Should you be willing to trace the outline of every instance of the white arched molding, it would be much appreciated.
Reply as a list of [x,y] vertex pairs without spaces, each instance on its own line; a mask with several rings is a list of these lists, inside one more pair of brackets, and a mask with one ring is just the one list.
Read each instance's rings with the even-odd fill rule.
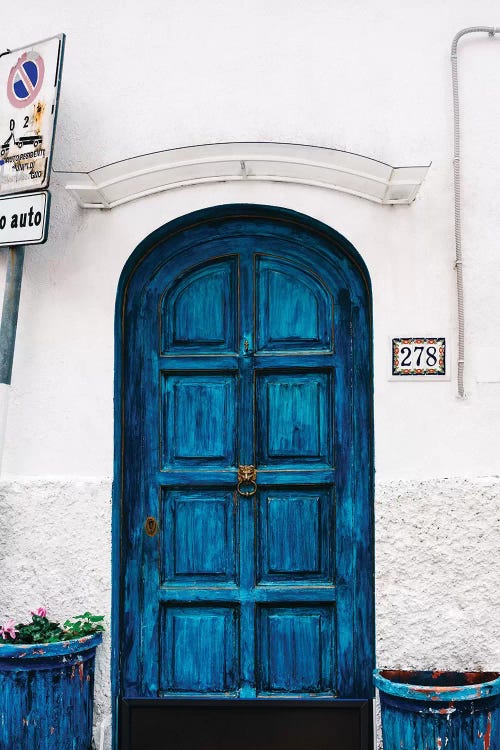
[[272,142],[242,143],[235,142],[200,145],[160,151],[119,161],[87,172],[75,172],[57,171],[63,176],[66,189],[73,195],[82,208],[112,208],[132,200],[168,189],[202,183],[232,181],[271,181],[296,183],[338,190],[382,204],[409,204],[414,200],[430,166],[395,167],[368,157],[340,150],[314,146]]

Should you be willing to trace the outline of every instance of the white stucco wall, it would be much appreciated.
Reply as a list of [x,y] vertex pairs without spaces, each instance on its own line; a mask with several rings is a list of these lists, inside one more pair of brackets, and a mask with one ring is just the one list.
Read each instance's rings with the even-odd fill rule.
[[[348,238],[364,257],[372,279],[374,314],[378,662],[384,666],[499,667],[498,615],[500,458],[500,365],[486,379],[481,350],[498,347],[500,328],[497,297],[500,286],[498,190],[500,179],[499,85],[500,38],[468,38],[459,44],[463,141],[464,270],[466,283],[466,402],[456,399],[456,318],[453,227],[451,86],[449,52],[454,33],[476,23],[500,26],[497,0],[425,2],[254,0],[248,2],[180,0],[108,3],[88,0],[82,8],[52,0],[40,4],[26,0],[22,20],[2,25],[0,46],[12,48],[64,31],[67,39],[54,168],[87,170],[118,159],[154,150],[215,141],[269,140],[307,143],[355,151],[395,165],[433,163],[417,202],[409,207],[384,207],[332,191],[295,185],[233,183],[200,186],[163,193],[106,212],[79,210],[54,174],[51,184],[52,216],[48,243],[27,249],[0,494],[0,571],[2,578],[1,616],[22,617],[27,609],[45,602],[55,616],[65,617],[83,606],[109,614],[110,574],[110,502],[113,467],[113,315],[118,276],[131,252],[147,234],[171,219],[203,207],[236,202],[262,203],[294,209],[327,223]],[[452,351],[452,381],[423,383],[388,381],[388,340],[392,335],[445,335]],[[108,636],[100,655],[96,694],[97,722],[108,709]],[[0,258],[1,286],[6,260]]]

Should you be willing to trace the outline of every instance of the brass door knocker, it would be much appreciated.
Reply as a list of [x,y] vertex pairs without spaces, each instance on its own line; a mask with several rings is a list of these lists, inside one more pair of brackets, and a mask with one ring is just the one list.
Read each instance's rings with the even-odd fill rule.
[[[238,468],[238,481],[237,490],[240,495],[245,496],[253,496],[257,490],[257,486],[256,482],[257,472],[256,468],[252,465],[245,466],[241,464]],[[245,485],[250,485],[250,489],[241,489]]]

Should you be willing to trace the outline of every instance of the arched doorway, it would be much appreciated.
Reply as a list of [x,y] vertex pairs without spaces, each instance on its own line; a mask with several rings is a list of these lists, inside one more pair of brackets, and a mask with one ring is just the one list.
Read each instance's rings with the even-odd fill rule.
[[[368,274],[360,256],[345,238],[326,226],[295,212],[263,206],[231,205],[197,212],[165,225],[141,243],[125,267],[119,287],[116,322],[116,456],[114,538],[114,612],[115,692],[121,712],[121,747],[128,750],[156,748],[155,734],[178,732],[177,748],[195,748],[196,714],[201,731],[199,748],[268,747],[279,748],[273,727],[283,703],[288,713],[327,707],[332,712],[323,728],[317,711],[282,747],[322,747],[321,738],[331,747],[331,731],[342,734],[344,750],[369,747],[374,646],[373,605],[373,508],[371,299]],[[225,728],[211,745],[211,718]],[[227,716],[239,717],[234,730],[239,736],[229,736]]]

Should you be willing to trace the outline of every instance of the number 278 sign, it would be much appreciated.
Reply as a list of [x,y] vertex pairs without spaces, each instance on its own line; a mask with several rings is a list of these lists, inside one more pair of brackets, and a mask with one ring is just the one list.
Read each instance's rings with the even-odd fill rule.
[[434,338],[414,337],[416,338],[392,338],[392,377],[417,376],[446,376],[446,342],[444,337]]

